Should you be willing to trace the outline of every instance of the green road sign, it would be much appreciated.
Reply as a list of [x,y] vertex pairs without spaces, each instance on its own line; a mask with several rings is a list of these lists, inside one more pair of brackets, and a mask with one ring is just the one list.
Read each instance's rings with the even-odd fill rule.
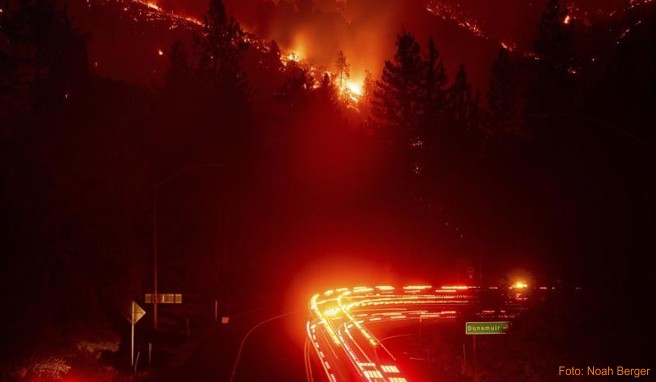
[[485,335],[502,334],[506,334],[510,326],[510,321],[492,321],[488,322],[466,322],[466,335]]

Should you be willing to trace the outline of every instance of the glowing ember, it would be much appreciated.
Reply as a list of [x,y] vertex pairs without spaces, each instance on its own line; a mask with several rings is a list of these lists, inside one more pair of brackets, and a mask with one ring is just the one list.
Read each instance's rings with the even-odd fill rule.
[[514,44],[508,43],[504,41],[501,41],[501,44],[502,48],[510,52],[512,52],[516,49],[516,45]]
[[163,56],[164,54],[163,50],[162,49],[158,49],[158,54],[159,56]]
[[287,60],[289,61],[300,62],[301,60],[301,58],[299,54],[295,52],[290,52],[287,56]]
[[569,15],[568,15],[564,18],[563,23],[563,24],[567,25],[570,24],[571,20],[571,16]]
[[149,2],[145,4],[149,7],[148,8],[158,11],[162,11],[161,10],[156,4]]
[[472,17],[465,14],[459,6],[455,7],[443,2],[432,0],[426,5],[426,9],[429,13],[441,18],[446,21],[449,21],[454,23],[460,27],[467,30],[474,35],[483,39],[488,40],[489,38],[486,33],[483,32],[479,26],[479,22]]

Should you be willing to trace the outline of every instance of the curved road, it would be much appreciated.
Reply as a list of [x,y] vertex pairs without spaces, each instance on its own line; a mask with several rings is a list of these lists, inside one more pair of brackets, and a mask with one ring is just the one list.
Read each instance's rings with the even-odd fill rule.
[[306,324],[308,338],[315,351],[329,381],[334,382],[343,381],[406,382],[407,378],[397,363],[395,357],[369,329],[373,326],[393,322],[416,321],[431,319],[454,319],[459,308],[469,304],[471,299],[470,289],[479,288],[474,286],[444,286],[437,288],[427,285],[416,285],[397,288],[387,286],[344,288],[326,291],[311,298],[309,305],[312,317]]

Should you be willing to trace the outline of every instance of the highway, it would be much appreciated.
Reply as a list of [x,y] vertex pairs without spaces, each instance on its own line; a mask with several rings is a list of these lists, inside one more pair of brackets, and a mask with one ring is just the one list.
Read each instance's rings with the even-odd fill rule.
[[[390,286],[358,287],[330,290],[313,295],[309,302],[309,312],[301,311],[281,313],[278,306],[253,310],[232,317],[230,324],[217,326],[208,332],[183,362],[161,373],[156,380],[166,382],[175,382],[183,380],[206,381],[228,380],[241,381],[377,381],[398,382],[423,380],[425,371],[421,367],[422,360],[417,352],[404,353],[407,348],[399,338],[421,338],[422,326],[427,337],[438,327],[465,332],[464,320],[470,318],[481,321],[513,319],[523,308],[523,302],[514,287],[442,286],[412,285],[398,288]],[[304,316],[309,318],[305,323],[305,347],[302,341],[290,340],[290,332],[297,333]],[[481,296],[487,292],[509,297],[490,304],[480,304]],[[483,306],[496,308],[492,310],[484,310]],[[284,351],[271,351],[281,349],[284,344]]]
[[[444,286],[437,288],[427,285],[410,285],[398,289],[391,286],[359,287],[330,290],[313,295],[309,303],[311,318],[306,325],[308,339],[316,354],[328,381],[335,382],[343,381],[406,382],[408,379],[396,358],[375,335],[376,328],[402,323],[409,324],[418,323],[424,320],[454,320],[461,309],[471,303],[472,296],[471,291],[477,286]],[[308,372],[308,380],[313,380],[312,373]]]

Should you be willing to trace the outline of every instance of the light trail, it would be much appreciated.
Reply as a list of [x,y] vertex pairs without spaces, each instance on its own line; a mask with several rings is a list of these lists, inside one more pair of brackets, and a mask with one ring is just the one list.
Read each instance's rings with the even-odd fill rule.
[[[309,306],[312,317],[306,324],[308,339],[312,344],[329,381],[350,381],[356,379],[375,382],[389,381],[402,382],[407,381],[393,354],[377,339],[367,326],[380,325],[388,322],[417,321],[429,319],[454,319],[458,312],[452,308],[470,303],[471,296],[467,291],[473,287],[465,286],[449,286],[435,289],[429,285],[410,285],[399,289],[389,286],[343,288],[315,294],[310,301]],[[332,350],[326,353],[327,348]]]
[[[505,288],[464,285],[448,285],[437,287],[429,285],[410,285],[399,288],[388,286],[361,286],[328,290],[314,295],[309,301],[310,318],[306,325],[307,336],[329,381],[408,382],[407,377],[393,353],[381,342],[389,337],[378,339],[372,329],[382,329],[385,325],[416,324],[428,321],[455,320],[465,307],[471,307],[481,290],[516,291],[518,287],[523,291],[543,289],[530,287],[527,283],[520,281],[514,285]],[[513,293],[505,297],[504,308],[481,310],[475,313],[476,317],[483,320],[513,319],[526,309],[523,305],[526,298],[522,291],[520,298]]]

